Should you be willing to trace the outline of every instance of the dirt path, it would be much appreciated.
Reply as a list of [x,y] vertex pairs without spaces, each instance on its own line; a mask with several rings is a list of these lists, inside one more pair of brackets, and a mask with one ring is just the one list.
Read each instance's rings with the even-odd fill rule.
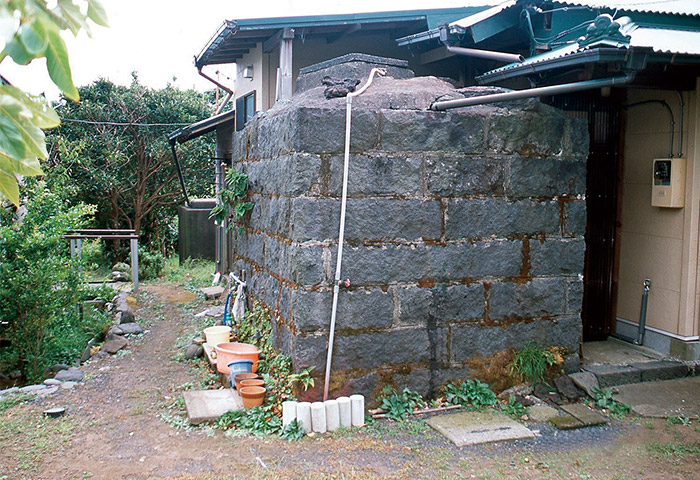
[[[161,418],[181,394],[181,386],[194,380],[189,364],[175,361],[177,338],[182,335],[191,316],[204,307],[180,287],[164,285],[147,286],[137,307],[137,316],[146,324],[147,334],[129,344],[130,353],[94,361],[82,367],[87,379],[74,389],[62,391],[42,401],[23,404],[5,412],[7,425],[20,421],[29,427],[0,438],[0,479],[102,479],[195,478],[200,479],[243,478],[427,478],[616,479],[694,479],[700,465],[700,434],[697,426],[668,425],[662,420],[631,419],[609,427],[540,438],[535,442],[462,449],[452,446],[420,422],[400,424],[379,423],[367,428],[289,443],[278,438],[229,437],[212,429],[187,430],[175,427]],[[59,430],[43,419],[36,423],[42,409],[60,405],[68,408]],[[35,452],[30,463],[23,462],[23,450]],[[39,428],[35,435],[30,428]]]

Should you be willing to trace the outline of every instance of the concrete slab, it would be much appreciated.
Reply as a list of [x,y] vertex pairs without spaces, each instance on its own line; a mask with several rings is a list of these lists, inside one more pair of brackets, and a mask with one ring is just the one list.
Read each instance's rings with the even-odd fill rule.
[[642,382],[682,378],[688,375],[688,368],[684,363],[675,361],[653,361],[651,362],[636,363],[631,365],[634,368],[638,368],[641,372],[641,380]]
[[544,404],[540,405],[533,405],[527,408],[527,414],[531,422],[540,423],[546,422],[555,417],[559,415],[559,411],[555,408]]
[[486,443],[534,438],[534,433],[521,424],[498,412],[487,410],[479,412],[463,412],[437,416],[427,419],[426,423],[449,439],[458,446],[474,445]]
[[217,390],[187,391],[183,393],[187,413],[191,424],[196,425],[206,422],[210,422],[215,420],[224,413],[231,411],[240,410],[244,408],[241,398],[235,390],[229,389],[221,389]]
[[593,426],[605,424],[607,423],[607,419],[599,413],[585,405],[580,403],[578,404],[563,405],[561,409],[578,420],[584,425],[581,426]]
[[584,364],[596,363],[627,364],[654,361],[660,359],[660,354],[646,348],[629,344],[610,337],[608,340],[596,342],[585,342],[582,347]]
[[210,287],[200,288],[200,291],[205,294],[206,299],[210,300],[215,299],[221,296],[225,292],[225,288],[221,286],[214,286]]
[[627,365],[609,364],[583,364],[582,369],[596,375],[601,388],[606,388],[617,385],[636,383],[641,382],[641,369]]
[[614,397],[619,401],[631,404],[632,410],[640,416],[651,417],[670,417],[679,415],[690,418],[700,418],[700,377],[686,377],[681,379],[647,382],[620,386],[616,387],[619,393]]

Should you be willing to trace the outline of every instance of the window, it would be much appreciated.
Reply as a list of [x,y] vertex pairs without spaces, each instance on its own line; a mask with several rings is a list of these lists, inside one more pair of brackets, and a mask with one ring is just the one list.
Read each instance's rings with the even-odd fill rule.
[[241,131],[247,123],[247,122],[251,120],[255,114],[255,106],[256,92],[253,91],[236,100],[236,131]]

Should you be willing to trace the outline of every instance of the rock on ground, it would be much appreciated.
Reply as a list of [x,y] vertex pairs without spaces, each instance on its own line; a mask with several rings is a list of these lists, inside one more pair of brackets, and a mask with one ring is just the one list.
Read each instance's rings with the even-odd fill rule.
[[600,388],[598,380],[595,374],[588,372],[577,372],[569,375],[574,384],[586,392],[591,398],[595,398],[595,393],[593,392],[593,388]]
[[119,350],[123,348],[128,344],[127,340],[122,337],[117,337],[108,341],[103,344],[101,350],[106,352],[110,354],[116,354]]
[[138,324],[134,322],[127,323],[121,324],[118,328],[122,333],[118,335],[129,334],[140,334],[144,332],[143,328]]
[[78,382],[82,380],[84,376],[82,371],[76,367],[71,367],[66,370],[62,370],[56,374],[55,379],[63,382],[70,381]]
[[185,354],[185,358],[189,360],[194,358],[198,358],[202,356],[203,352],[203,347],[200,345],[193,343],[188,346]]
[[117,316],[117,321],[119,325],[120,325],[132,323],[136,322],[134,314],[131,310],[127,309],[128,310],[123,310],[118,313]]

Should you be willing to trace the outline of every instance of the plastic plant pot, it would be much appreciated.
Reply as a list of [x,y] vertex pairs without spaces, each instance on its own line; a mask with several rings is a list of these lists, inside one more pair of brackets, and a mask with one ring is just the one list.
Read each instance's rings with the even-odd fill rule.
[[[246,373],[250,374],[253,362],[249,360],[237,360],[230,362],[227,366],[232,383],[235,388],[236,382],[235,376],[238,374]],[[218,359],[217,361],[217,367],[218,365]]]
[[243,343],[231,342],[221,343],[216,345],[215,349],[217,356],[217,371],[224,374],[230,374],[228,364],[237,360],[251,360],[253,363],[251,372],[255,373],[257,369],[259,357],[261,350],[254,345]]
[[251,386],[249,387],[241,387],[238,391],[242,399],[245,409],[248,410],[256,406],[262,405],[266,391],[265,387],[255,386]]
[[217,344],[229,342],[230,338],[231,327],[227,326],[217,325],[219,326],[211,326],[204,329],[203,332],[205,336],[207,345],[211,348],[214,349]]

